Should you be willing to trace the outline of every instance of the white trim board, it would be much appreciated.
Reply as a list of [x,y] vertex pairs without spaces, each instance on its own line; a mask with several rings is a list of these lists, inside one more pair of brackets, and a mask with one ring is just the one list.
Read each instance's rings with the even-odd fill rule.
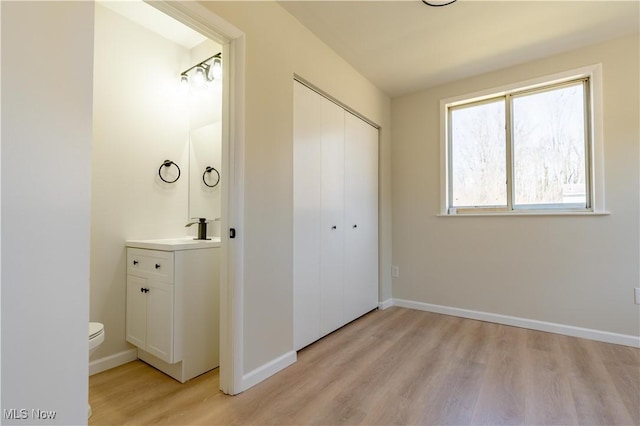
[[535,320],[477,311],[413,301],[393,298],[391,306],[395,306],[425,311],[506,325],[547,332],[569,336],[639,348],[640,348],[640,336],[626,335],[597,330]]
[[291,365],[297,361],[297,351],[290,351],[276,358],[244,375],[243,378],[242,391],[246,390],[265,380],[283,369]]
[[89,376],[120,366],[137,359],[137,349],[130,349],[115,354],[94,360],[89,362]]
[[392,306],[394,306],[394,300],[391,298],[390,298],[386,300],[378,303],[378,309],[380,310],[384,310]]

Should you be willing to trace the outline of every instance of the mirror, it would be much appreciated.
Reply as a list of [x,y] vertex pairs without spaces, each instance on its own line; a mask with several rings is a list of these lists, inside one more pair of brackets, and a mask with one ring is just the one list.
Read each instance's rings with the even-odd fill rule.
[[221,163],[221,122],[217,121],[191,130],[189,144],[189,205],[188,212],[190,218],[201,217],[211,221],[221,216],[221,186],[220,182],[222,178]]

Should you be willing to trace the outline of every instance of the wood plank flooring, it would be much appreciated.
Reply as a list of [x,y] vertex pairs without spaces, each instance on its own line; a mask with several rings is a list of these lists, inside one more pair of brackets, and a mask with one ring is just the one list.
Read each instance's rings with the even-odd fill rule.
[[90,377],[90,402],[94,412],[89,425],[149,424],[154,425],[421,425],[546,425],[569,424],[592,425],[640,425],[640,350],[633,348],[419,311],[394,307],[383,311],[374,311],[299,352],[297,363],[242,394],[232,397],[218,391],[219,378],[216,370],[181,384],[139,360]]

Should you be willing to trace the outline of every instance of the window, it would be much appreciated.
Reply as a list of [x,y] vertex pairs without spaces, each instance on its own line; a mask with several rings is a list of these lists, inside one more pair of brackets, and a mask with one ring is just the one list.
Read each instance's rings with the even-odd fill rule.
[[584,212],[594,212],[595,198],[601,203],[600,197],[595,197],[594,185],[594,137],[593,85],[594,69],[560,78],[542,79],[536,82],[498,89],[489,93],[442,101],[445,156],[444,160],[445,178],[443,213],[448,214]]

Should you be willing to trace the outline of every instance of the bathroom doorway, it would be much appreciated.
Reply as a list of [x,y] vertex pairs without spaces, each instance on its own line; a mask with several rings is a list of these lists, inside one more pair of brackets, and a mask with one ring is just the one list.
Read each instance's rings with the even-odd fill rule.
[[[243,64],[236,52],[243,49],[243,34],[196,2],[96,2],[96,59],[94,74],[94,127],[91,247],[91,320],[105,323],[107,339],[94,358],[102,360],[101,370],[126,362],[134,350],[125,342],[125,289],[122,281],[126,267],[123,242],[128,239],[172,238],[192,234],[191,228],[183,227],[191,217],[205,217],[213,221],[213,234],[221,239],[220,314],[220,386],[223,393],[234,394],[242,391],[242,337],[241,320],[242,256],[242,233],[234,239],[229,237],[229,228],[239,228],[243,218],[242,191],[242,99],[234,94],[243,89]],[[190,165],[199,162],[198,155],[215,155],[212,165],[220,179],[211,172],[202,177],[209,191],[200,201],[189,183]],[[221,59],[222,75],[206,74],[203,87],[180,85],[181,74],[193,67],[204,63],[206,71],[212,71],[216,58]],[[166,159],[181,168],[174,183],[167,184],[160,172]],[[134,52],[133,40],[140,40],[141,47]]]

